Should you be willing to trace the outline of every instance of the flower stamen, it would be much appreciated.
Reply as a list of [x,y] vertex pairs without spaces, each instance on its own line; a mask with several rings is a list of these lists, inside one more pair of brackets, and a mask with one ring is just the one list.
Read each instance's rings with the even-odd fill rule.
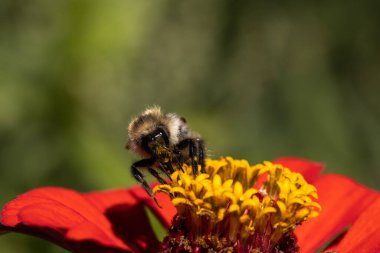
[[252,166],[245,160],[235,160],[229,157],[216,160],[206,160],[206,172],[193,176],[191,166],[183,165],[184,172],[177,170],[172,174],[170,183],[156,186],[153,192],[164,192],[170,196],[173,204],[177,209],[178,213],[173,220],[172,226],[168,236],[164,242],[162,252],[170,252],[175,248],[180,248],[185,252],[297,252],[296,238],[293,232],[296,226],[309,219],[317,216],[321,208],[319,204],[314,201],[317,197],[316,188],[306,182],[301,174],[293,172],[279,164],[274,164],[266,162]]

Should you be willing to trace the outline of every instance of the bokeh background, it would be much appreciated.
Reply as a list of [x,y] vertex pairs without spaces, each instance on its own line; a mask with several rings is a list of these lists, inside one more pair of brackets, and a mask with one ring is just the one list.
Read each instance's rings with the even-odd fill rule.
[[[333,1],[306,2],[302,1],[287,1],[280,4],[230,0],[198,1],[125,1],[119,0],[97,1],[1,0],[0,8],[0,205],[4,204],[15,196],[30,189],[43,186],[61,186],[83,191],[89,191],[131,186],[136,183],[131,179],[128,167],[137,158],[125,150],[126,126],[133,115],[137,115],[149,105],[161,105],[165,111],[175,112],[186,117],[191,127],[201,133],[208,145],[212,158],[227,155],[247,159],[252,163],[268,160],[281,156],[298,156],[326,163],[326,172],[342,173],[372,188],[380,189],[380,32],[379,1],[364,0],[359,2]],[[41,240],[22,235],[8,234],[0,238],[0,252],[28,252],[53,253],[66,252]]]

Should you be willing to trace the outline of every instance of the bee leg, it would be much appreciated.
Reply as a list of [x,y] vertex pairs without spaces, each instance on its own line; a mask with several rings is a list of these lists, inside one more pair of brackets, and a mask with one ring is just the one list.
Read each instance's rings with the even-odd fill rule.
[[167,183],[159,174],[156,170],[151,167],[148,167],[149,172],[162,184],[167,184]]
[[198,161],[201,167],[201,173],[206,173],[205,168],[205,148],[203,140],[199,139],[197,139],[198,147]]
[[143,174],[137,169],[140,167],[146,167],[151,165],[155,162],[154,161],[153,159],[145,159],[134,163],[134,164],[131,165],[131,171],[136,180],[141,183],[144,188],[150,197],[152,197],[155,202],[157,205],[157,206],[161,208],[161,206],[158,202],[152,190],[147,182],[144,178]]
[[189,155],[191,160],[192,168],[194,176],[197,176],[198,172],[198,164],[196,160],[197,153],[197,149],[195,144],[193,140],[190,140],[189,143]]
[[189,155],[191,162],[193,173],[195,177],[198,173],[198,166],[197,162],[195,158],[196,158],[197,152],[196,146],[193,140],[191,139],[187,139],[188,147],[189,151]]
[[184,170],[182,166],[184,162],[183,159],[183,155],[182,157],[181,151],[176,149],[177,150],[173,151],[175,157],[176,157],[175,159],[178,170],[179,168],[183,173],[184,171]]
[[184,170],[182,166],[183,162],[183,159],[181,155],[179,155],[178,160],[178,161],[177,165],[179,169],[183,172],[184,172]]
[[193,173],[196,176],[198,173],[198,165],[196,160],[197,154],[197,149],[195,141],[192,139],[185,139],[181,141],[177,146],[179,150],[184,150],[187,146],[189,153],[189,157],[191,162]]
[[164,164],[166,165],[166,166],[171,174],[174,173],[174,169],[171,163],[169,162]]
[[168,177],[171,182],[172,180],[172,179],[170,175],[165,167],[165,166],[160,163],[159,166],[160,170]]

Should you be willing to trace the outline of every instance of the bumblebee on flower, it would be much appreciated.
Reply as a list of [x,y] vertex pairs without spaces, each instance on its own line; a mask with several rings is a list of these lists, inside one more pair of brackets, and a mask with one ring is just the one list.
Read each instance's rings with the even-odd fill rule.
[[[48,240],[76,253],[135,253],[139,252],[160,253],[194,252],[199,253],[313,253],[325,243],[328,250],[339,250],[343,252],[378,252],[380,245],[378,236],[380,232],[380,194],[362,186],[343,176],[327,174],[319,177],[323,164],[296,158],[284,158],[271,162],[266,161],[252,166],[245,160],[236,160],[228,156],[214,160],[205,158],[205,146],[199,135],[190,130],[185,120],[175,114],[164,114],[157,106],[149,109],[130,123],[127,148],[140,155],[143,159],[132,164],[131,169],[133,175],[144,187],[81,194],[72,190],[55,187],[34,189],[14,199],[3,208],[1,215],[0,234],[12,231],[34,235]],[[158,242],[145,211],[147,206],[169,231],[162,242]],[[161,183],[152,189],[143,176],[141,169],[145,169]],[[327,242],[352,223],[351,228],[341,241]],[[348,201],[338,202],[342,197],[350,195]],[[362,236],[363,227],[370,232]],[[166,175],[165,180],[160,173]]]
[[[307,183],[300,174],[290,172],[287,168],[267,162],[251,167],[246,160],[235,160],[229,157],[216,160],[208,159],[205,164],[205,148],[202,140],[199,135],[190,130],[185,120],[174,113],[164,114],[158,106],[146,109],[140,116],[133,119],[127,128],[129,137],[127,147],[144,158],[132,164],[131,169],[132,174],[142,185],[158,206],[160,205],[155,196],[154,192],[163,192],[169,195],[178,212],[173,221],[172,227],[162,247],[162,252],[190,252],[194,251],[209,252],[274,252],[278,250],[285,252],[295,252],[299,250],[292,232],[297,225],[310,218],[317,216],[320,209],[319,205],[313,200],[317,198],[316,189]],[[146,168],[161,184],[152,191],[139,168]],[[159,170],[169,178],[168,183],[160,176]]]
[[195,176],[198,172],[198,164],[201,168],[201,172],[204,172],[205,147],[204,142],[199,135],[190,129],[185,119],[174,113],[163,113],[159,106],[154,106],[147,109],[140,115],[132,120],[128,127],[128,141],[126,147],[143,158],[143,159],[136,162],[131,165],[131,173],[136,180],[141,183],[146,191],[155,201],[157,205],[159,205],[149,185],[146,181],[143,174],[140,170],[141,168],[146,169],[161,183],[166,184],[165,180],[161,177],[160,172],[164,173],[170,180],[170,174],[177,169],[183,170],[182,164],[191,164],[192,168],[192,172]]

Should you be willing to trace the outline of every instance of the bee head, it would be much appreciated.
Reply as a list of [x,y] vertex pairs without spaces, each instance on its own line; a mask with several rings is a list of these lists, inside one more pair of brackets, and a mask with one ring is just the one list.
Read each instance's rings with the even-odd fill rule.
[[141,145],[146,152],[153,154],[157,154],[157,150],[162,148],[163,147],[169,148],[169,138],[167,133],[164,129],[163,127],[157,127],[154,131],[146,135],[141,138]]
[[153,131],[146,134],[141,135],[138,139],[129,139],[127,143],[126,148],[131,150],[142,156],[150,156],[154,155],[156,156],[163,152],[161,151],[164,149],[169,150],[169,137],[167,131],[162,127],[156,127]]
[[126,148],[144,157],[148,157],[154,155],[158,156],[158,153],[165,153],[165,150],[169,150],[188,134],[189,131],[187,127],[185,119],[180,117],[174,113],[164,114],[158,106],[147,109],[139,116],[132,120],[128,127],[128,131],[129,139]]
[[144,157],[156,155],[158,147],[164,147],[168,148],[170,145],[170,136],[169,129],[166,125],[166,115],[162,113],[159,107],[152,107],[143,112],[140,116],[132,120],[128,127],[128,134],[129,136],[126,148],[131,150],[136,153]]

